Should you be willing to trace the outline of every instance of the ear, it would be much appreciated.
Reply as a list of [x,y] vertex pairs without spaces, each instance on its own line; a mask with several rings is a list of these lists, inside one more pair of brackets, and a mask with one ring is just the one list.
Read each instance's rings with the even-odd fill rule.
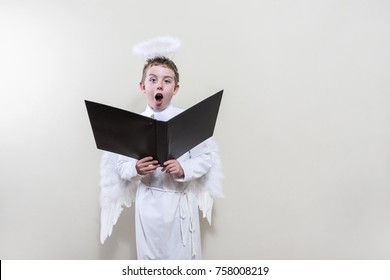
[[139,86],[141,91],[145,92],[143,91],[145,91],[145,84],[142,82],[140,82]]
[[174,95],[176,95],[179,90],[180,87],[178,83],[175,87],[174,91]]

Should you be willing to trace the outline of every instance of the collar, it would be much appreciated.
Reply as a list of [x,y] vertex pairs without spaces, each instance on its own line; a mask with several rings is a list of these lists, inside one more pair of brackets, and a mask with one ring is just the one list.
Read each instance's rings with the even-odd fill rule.
[[166,121],[173,117],[174,113],[174,108],[172,104],[169,104],[167,108],[166,108],[162,111],[157,111],[153,110],[148,104],[143,114],[144,115],[148,117],[151,117],[158,120]]

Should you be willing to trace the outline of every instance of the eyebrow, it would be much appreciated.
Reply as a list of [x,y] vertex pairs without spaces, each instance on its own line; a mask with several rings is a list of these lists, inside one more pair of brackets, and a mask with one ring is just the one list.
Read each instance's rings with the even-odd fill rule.
[[[174,79],[174,77],[167,75],[168,76],[163,76],[163,79],[170,78],[170,79]],[[148,76],[148,77],[153,76],[154,77],[158,77],[158,76],[152,73],[151,72]]]

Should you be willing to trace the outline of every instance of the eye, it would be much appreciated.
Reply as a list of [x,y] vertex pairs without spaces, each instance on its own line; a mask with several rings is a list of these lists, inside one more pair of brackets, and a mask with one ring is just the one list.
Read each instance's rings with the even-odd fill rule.
[[149,81],[154,83],[155,81],[156,83],[156,78],[152,77],[151,78],[150,76]]
[[166,79],[165,78],[164,83],[169,84],[172,82],[170,79]]

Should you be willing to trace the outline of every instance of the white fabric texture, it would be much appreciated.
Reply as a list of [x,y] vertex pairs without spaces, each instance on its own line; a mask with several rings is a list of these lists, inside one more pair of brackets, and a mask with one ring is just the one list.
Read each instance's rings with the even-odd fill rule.
[[[211,216],[214,198],[223,197],[221,182],[222,176],[221,166],[215,141],[210,138],[189,151],[178,159],[185,173],[184,178],[178,179],[157,169],[154,173],[146,176],[139,176],[135,168],[136,160],[125,156],[104,152],[102,157],[101,168],[101,242],[103,243],[111,233],[124,207],[130,207],[135,200],[136,212],[136,238],[138,259],[201,259],[200,229],[198,207],[202,212],[204,217],[211,223]],[[149,106],[142,114],[146,116],[152,116],[156,119],[166,121],[183,111],[171,105],[162,112],[154,112]]]

